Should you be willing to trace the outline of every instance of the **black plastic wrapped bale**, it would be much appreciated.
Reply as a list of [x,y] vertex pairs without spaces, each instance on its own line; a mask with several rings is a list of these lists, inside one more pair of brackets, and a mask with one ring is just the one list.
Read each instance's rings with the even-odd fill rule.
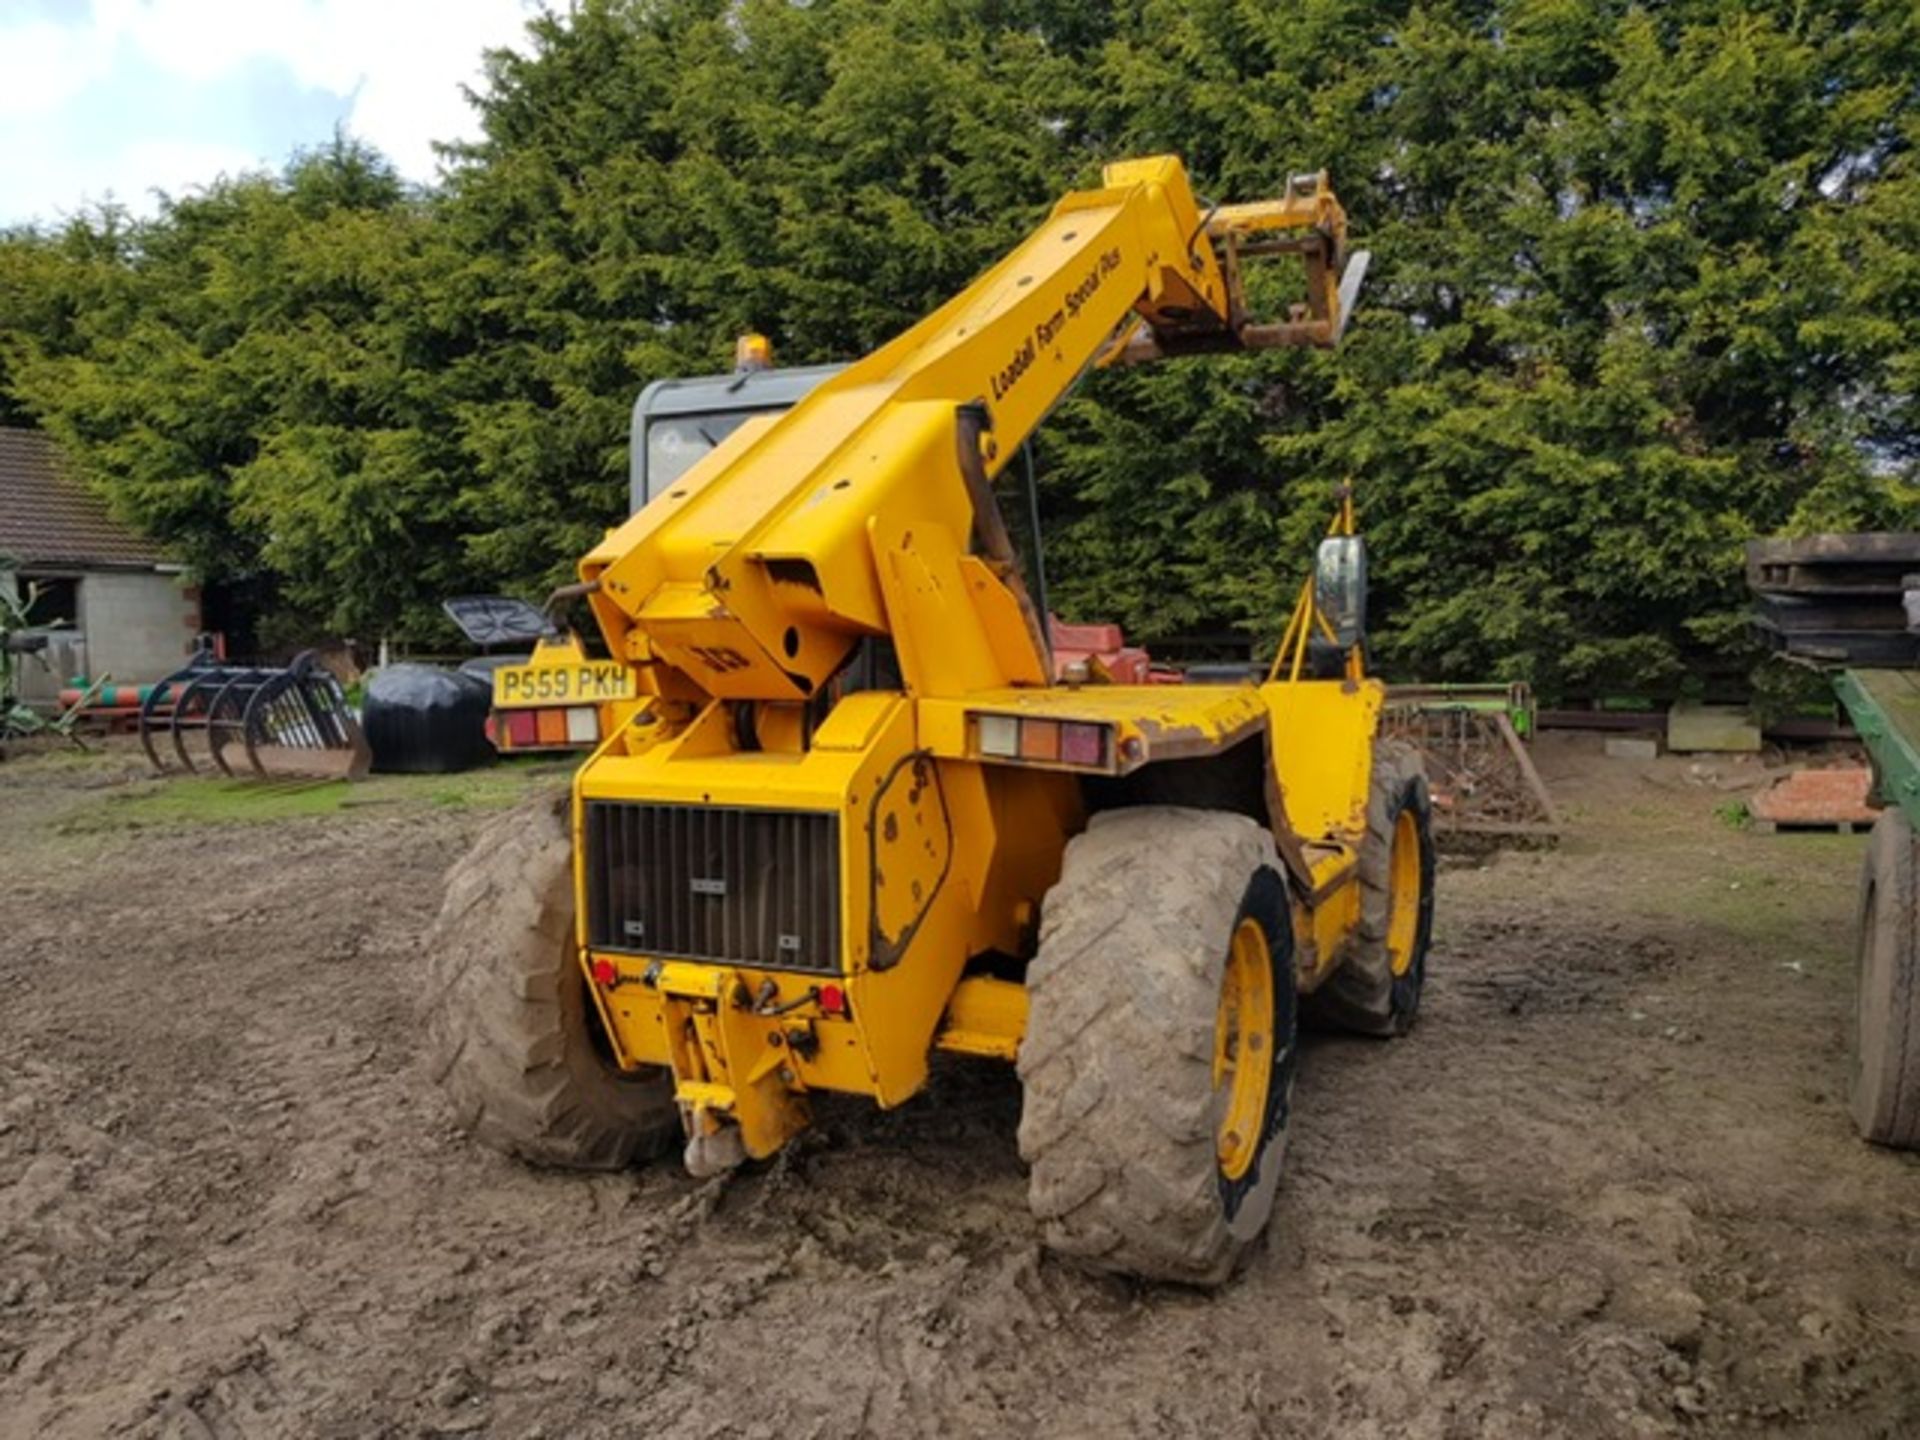
[[442,667],[418,664],[395,664],[375,671],[366,683],[362,723],[372,751],[374,771],[385,773],[444,773],[466,770],[492,761],[496,755],[483,729],[491,706],[491,690],[485,679]]

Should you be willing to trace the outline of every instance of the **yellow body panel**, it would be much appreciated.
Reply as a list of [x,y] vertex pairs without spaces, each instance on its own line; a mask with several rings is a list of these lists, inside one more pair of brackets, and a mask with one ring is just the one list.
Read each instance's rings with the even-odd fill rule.
[[1296,892],[1292,909],[1296,944],[1296,983],[1301,990],[1314,990],[1339,964],[1360,920],[1360,896],[1357,884],[1357,841],[1309,849],[1311,881],[1303,892]]
[[889,526],[877,516],[870,527],[874,559],[890,608],[900,619],[892,634],[905,684],[916,694],[963,694],[1000,685],[1006,680],[1038,687],[1046,681],[1041,659],[1028,637],[1017,602],[1001,583],[962,550],[960,540],[944,524],[923,520]]
[[937,1041],[939,1048],[952,1052],[1008,1061],[1015,1060],[1026,1023],[1028,1002],[1025,986],[1009,981],[977,976],[961,981],[954,993]]
[[1386,689],[1378,680],[1277,681],[1258,687],[1269,716],[1270,742],[1283,783],[1286,817],[1293,831],[1306,840],[1352,836],[1363,833],[1372,759],[1372,743]]
[[[1178,160],[1155,156],[1108,167],[1101,187],[1065,197],[1027,240],[946,305],[779,416],[747,422],[585,557],[579,572],[611,653],[633,666],[644,700],[617,707],[616,726],[574,782],[580,957],[621,1064],[668,1066],[691,1131],[736,1125],[746,1154],[767,1155],[806,1122],[811,1091],[849,1091],[895,1106],[922,1087],[931,1049],[1011,1060],[1026,1026],[1026,993],[1012,975],[1034,947],[1041,905],[1093,795],[1156,765],[1261,749],[1264,806],[1294,884],[1303,984],[1325,975],[1358,917],[1352,875],[1379,689],[1370,682],[1184,687],[1053,686],[1043,620],[1021,582],[990,482],[1089,365],[1162,353],[1333,342],[1344,219],[1323,181],[1267,205],[1201,212]],[[1239,283],[1240,244],[1252,240],[1303,259],[1309,301],[1285,326],[1253,325]],[[894,665],[885,688],[851,688]],[[794,877],[826,877],[797,900]]]
[[[749,1153],[762,1155],[756,1136],[790,1131],[805,1112],[773,1097],[827,1088],[868,1094],[884,1105],[900,1104],[924,1083],[928,1053],[969,955],[1018,946],[1039,897],[1057,876],[1060,850],[1080,818],[1072,787],[1057,776],[1013,776],[969,762],[937,759],[914,742],[914,707],[902,695],[865,692],[845,697],[804,754],[716,752],[724,712],[716,704],[690,719],[635,717],[628,740],[615,736],[576,778],[575,848],[585,850],[584,808],[595,801],[830,813],[841,817],[838,861],[842,963],[830,973],[701,964],[601,948],[590,943],[587,870],[576,868],[580,944],[588,972],[608,963],[618,978],[594,987],[621,1063],[666,1065],[701,1088],[685,1090],[682,1100],[739,1121]],[[821,1016],[816,1005],[769,1017],[752,1012],[783,1007],[827,982],[843,986],[852,1017],[884,1016],[884,1024],[864,1025]],[[769,1038],[812,1023],[821,1043],[810,1054]],[[757,1069],[770,1048],[783,1048],[778,1065]]]

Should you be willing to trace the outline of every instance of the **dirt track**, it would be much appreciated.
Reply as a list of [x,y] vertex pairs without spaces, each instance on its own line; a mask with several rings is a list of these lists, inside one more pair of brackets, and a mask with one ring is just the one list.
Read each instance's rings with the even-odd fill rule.
[[1445,870],[1427,1006],[1417,1033],[1393,1045],[1317,1039],[1305,1055],[1291,1159],[1270,1239],[1231,1286],[1211,1297],[1086,1278],[1037,1253],[1013,1140],[1020,1098],[1009,1071],[950,1066],[927,1097],[892,1115],[837,1106],[814,1141],[772,1166],[703,1185],[670,1168],[599,1179],[531,1172],[461,1142],[413,1065],[414,946],[437,902],[438,878],[485,815],[428,781],[345,811],[257,824],[159,807],[124,755],[84,764],[46,756],[0,768],[0,1436],[612,1436],[1088,1435],[1605,1436],[1667,1433],[1896,1436],[1920,1433],[1920,1159],[1861,1147],[1846,1123],[1843,1028],[1857,839],[1753,836],[1715,818],[1730,797],[1674,761],[1635,767],[1564,747],[1542,755],[1580,827],[1562,851]]

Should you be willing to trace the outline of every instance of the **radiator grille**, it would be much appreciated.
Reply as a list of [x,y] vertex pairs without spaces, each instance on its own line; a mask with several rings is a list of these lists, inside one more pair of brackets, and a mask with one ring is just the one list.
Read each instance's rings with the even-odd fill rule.
[[593,949],[824,972],[839,970],[838,816],[831,813],[589,801],[586,812],[589,936]]

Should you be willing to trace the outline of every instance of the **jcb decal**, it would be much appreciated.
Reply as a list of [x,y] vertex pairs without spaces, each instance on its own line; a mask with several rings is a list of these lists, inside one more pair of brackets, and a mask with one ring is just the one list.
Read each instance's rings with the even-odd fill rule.
[[750,661],[734,649],[722,646],[718,647],[700,646],[693,647],[691,653],[699,659],[710,669],[717,672],[727,672],[749,668]]

